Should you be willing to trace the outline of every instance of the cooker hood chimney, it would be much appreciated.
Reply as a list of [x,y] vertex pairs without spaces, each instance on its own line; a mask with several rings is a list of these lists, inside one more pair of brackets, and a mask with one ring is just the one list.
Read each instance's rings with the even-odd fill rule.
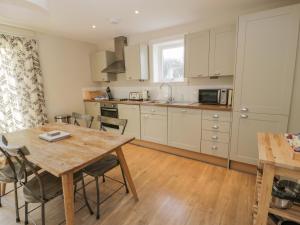
[[116,74],[119,73],[125,73],[125,69],[124,52],[124,47],[127,46],[127,38],[123,36],[119,36],[119,37],[114,38],[115,52],[115,61],[104,69],[101,71],[104,73],[112,73]]

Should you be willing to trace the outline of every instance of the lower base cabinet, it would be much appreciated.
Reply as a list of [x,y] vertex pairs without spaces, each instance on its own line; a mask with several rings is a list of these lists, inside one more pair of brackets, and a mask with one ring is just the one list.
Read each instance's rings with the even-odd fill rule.
[[230,159],[247,163],[252,164],[256,164],[258,159],[257,138],[257,132],[267,132],[282,133],[287,131],[288,116],[275,115],[263,114],[259,114],[251,113],[243,114],[239,112],[234,112],[233,115],[232,133],[231,144]]
[[100,129],[100,122],[98,121],[98,117],[100,114],[100,103],[98,102],[89,102],[87,101],[83,104],[85,104],[85,114],[86,114],[90,115],[94,117],[94,119],[91,126],[92,129]]
[[156,143],[163,144],[167,145],[167,115],[154,114],[148,113],[142,113],[141,116],[141,139],[143,140],[150,141]]
[[119,118],[122,119],[127,119],[127,123],[125,131],[124,130],[124,135],[132,136],[136,138],[136,139],[140,139],[140,106],[138,105],[134,105],[118,104],[118,108]]
[[171,146],[188,150],[198,152],[200,152],[201,130],[201,110],[188,109],[176,108],[168,108],[168,145]]

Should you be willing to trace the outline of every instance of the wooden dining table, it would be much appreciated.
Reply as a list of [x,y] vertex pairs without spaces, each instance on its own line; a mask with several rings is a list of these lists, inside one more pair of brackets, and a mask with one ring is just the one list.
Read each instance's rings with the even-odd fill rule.
[[[101,131],[77,126],[69,124],[59,123],[50,123],[42,126],[18,131],[6,134],[9,144],[23,145],[27,147],[31,154],[27,156],[28,160],[35,164],[44,170],[58,177],[61,177],[62,181],[66,222],[67,225],[74,225],[74,207],[73,174],[78,171],[102,158],[105,155],[114,152],[116,153],[123,169],[131,191],[135,200],[138,201],[138,196],[127,164],[121,147],[135,138],[108,132]],[[70,137],[54,142],[48,142],[39,138],[39,134],[55,130],[64,131],[70,133]]]

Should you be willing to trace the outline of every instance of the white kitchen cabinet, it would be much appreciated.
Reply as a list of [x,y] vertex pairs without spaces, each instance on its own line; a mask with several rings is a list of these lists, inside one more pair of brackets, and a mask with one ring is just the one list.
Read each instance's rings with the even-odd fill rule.
[[[156,143],[163,144],[167,145],[167,114],[159,112],[156,111],[156,108],[166,109],[166,107],[157,107],[145,106],[141,106],[141,139],[143,140],[150,141]],[[151,111],[148,113],[146,112]]]
[[258,158],[257,141],[257,132],[268,132],[283,133],[287,131],[287,124],[289,115],[293,80],[295,70],[296,52],[298,41],[300,14],[300,5],[292,5],[284,7],[247,15],[239,18],[236,71],[235,77],[234,112],[232,128],[231,149],[230,158],[234,160],[255,164]]
[[114,53],[110,51],[101,51],[95,53],[90,56],[90,60],[92,77],[92,81],[108,81],[117,79],[115,74],[102,73],[101,71],[114,62],[115,56],[114,58]]
[[294,73],[299,29],[299,20],[300,10],[299,5],[294,5],[243,16],[239,18],[237,58],[235,84],[234,111],[240,110],[259,113],[285,115],[289,114]]
[[231,25],[213,29],[210,32],[210,43],[209,66],[209,76],[226,76],[234,74],[235,58],[236,44],[236,32],[235,25]]
[[190,109],[178,108],[172,108],[168,107],[168,145],[175,147],[193,151],[200,152],[201,132],[201,110]]
[[126,46],[124,51],[125,55],[126,78],[128,80],[148,80],[149,75],[148,64],[148,46],[146,45],[129,45],[131,46]]
[[127,119],[127,123],[124,135],[133,136],[137,139],[140,139],[140,109],[139,105],[134,105],[118,104],[118,108],[119,116],[120,119]]
[[192,33],[185,35],[185,77],[208,77],[209,75],[209,41],[210,43],[209,35],[209,31],[200,31],[202,32]]
[[256,164],[258,157],[257,134],[259,132],[268,132],[281,133],[286,131],[288,116],[278,115],[261,114],[249,113],[246,114],[238,112],[233,112],[232,136],[230,158],[234,160],[252,164]]
[[87,101],[83,104],[85,104],[85,114],[87,114],[93,116],[94,118],[91,128],[95,129],[99,129],[100,128],[100,124],[98,120],[98,116],[100,115],[100,103],[98,102],[91,102]]

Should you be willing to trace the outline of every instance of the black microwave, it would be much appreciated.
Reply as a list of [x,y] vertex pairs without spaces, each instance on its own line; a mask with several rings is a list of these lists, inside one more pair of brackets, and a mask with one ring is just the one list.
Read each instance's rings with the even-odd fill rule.
[[231,105],[231,101],[232,91],[231,89],[199,89],[198,102],[204,104],[212,104],[227,105]]

